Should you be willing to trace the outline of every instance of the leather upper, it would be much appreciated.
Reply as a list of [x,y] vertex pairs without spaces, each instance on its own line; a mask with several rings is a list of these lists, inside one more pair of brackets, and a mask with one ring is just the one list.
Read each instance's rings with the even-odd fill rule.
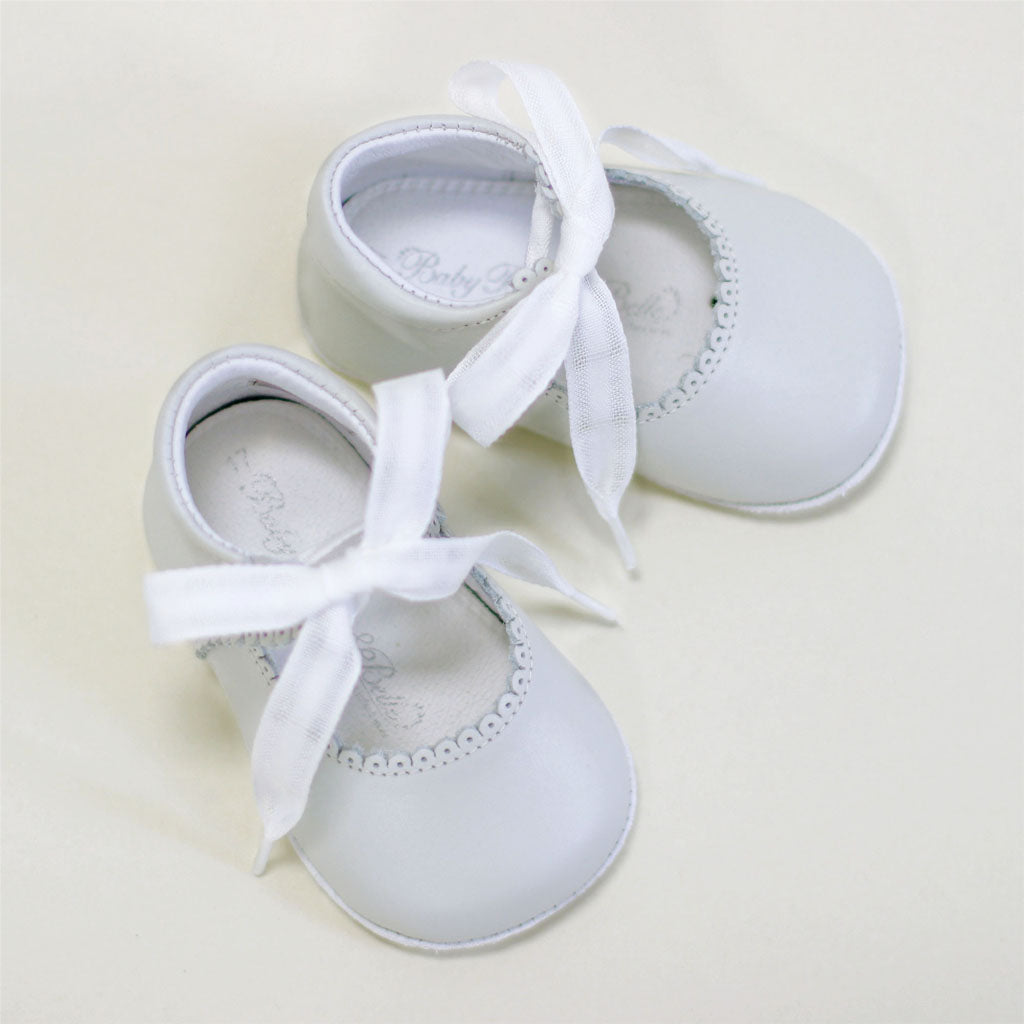
[[[662,485],[705,500],[771,511],[771,507],[813,502],[850,483],[884,446],[897,415],[902,387],[904,355],[901,313],[891,279],[880,261],[859,237],[809,205],[780,193],[725,178],[657,172],[613,172],[616,179],[664,184],[704,208],[732,249],[733,315],[721,355],[682,392],[675,388],[655,409],[641,410],[638,425],[638,473]],[[564,412],[550,393],[529,414],[523,424],[564,441]]]
[[[442,947],[482,944],[501,939],[540,921],[584,891],[608,867],[624,841],[632,821],[635,796],[631,762],[616,725],[590,686],[530,621],[524,619],[533,658],[532,683],[516,715],[496,739],[453,762],[402,775],[375,774],[326,759],[313,782],[306,813],[291,835],[301,856],[350,913],[390,939],[418,945]],[[252,700],[254,676],[251,658],[236,648],[222,648],[210,655],[250,744],[258,715]]]

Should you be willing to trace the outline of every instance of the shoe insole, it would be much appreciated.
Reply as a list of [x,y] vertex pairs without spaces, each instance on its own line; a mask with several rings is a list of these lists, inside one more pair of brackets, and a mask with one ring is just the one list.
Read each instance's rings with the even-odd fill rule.
[[354,195],[345,204],[345,216],[356,234],[382,258],[395,275],[417,291],[453,304],[479,304],[511,291],[513,273],[522,268],[528,241],[535,187],[532,182],[413,177],[381,182]]
[[[533,182],[413,177],[381,182],[354,195],[345,204],[346,217],[355,232],[379,257],[394,276],[415,291],[451,304],[480,304],[512,290],[511,275],[522,267],[527,245],[535,191]],[[717,286],[709,244],[685,209],[655,190],[615,184],[612,188],[617,209],[613,229],[597,267],[615,297],[629,344],[634,395],[638,404],[656,400],[692,367],[714,322],[712,299]]]
[[[345,437],[327,420],[305,406],[278,399],[260,399],[231,405],[204,419],[189,432],[186,442],[186,470],[195,505],[212,529],[229,542],[253,554],[307,562],[336,554],[359,539],[369,483],[369,468]],[[342,744],[364,751],[411,752],[453,737],[488,714],[506,689],[510,669],[508,636],[500,618],[465,585],[449,599],[424,603],[405,602],[382,594],[373,595],[357,620],[357,641],[364,661],[360,681],[338,728]],[[290,653],[290,646],[267,652],[279,672]]]

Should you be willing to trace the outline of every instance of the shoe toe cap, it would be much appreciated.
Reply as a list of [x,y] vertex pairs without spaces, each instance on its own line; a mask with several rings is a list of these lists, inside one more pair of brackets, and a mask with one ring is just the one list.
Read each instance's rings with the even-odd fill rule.
[[895,425],[902,391],[904,348],[900,307],[890,276],[878,258],[861,239],[829,217],[795,199],[752,186],[717,179],[697,184],[701,200],[714,210],[735,254],[735,305],[731,312],[728,344],[689,402],[641,427],[640,471],[666,486],[717,502],[764,509],[815,505],[839,496],[865,476],[879,459]]
[[525,617],[532,653],[531,680],[522,702],[497,735],[450,763],[402,775],[377,775],[326,762],[317,776],[305,817],[292,835],[301,856],[334,899],[362,923],[395,942],[440,949],[496,942],[543,920],[587,889],[612,861],[622,845],[632,820],[635,790],[630,756],[610,715],[588,685]]

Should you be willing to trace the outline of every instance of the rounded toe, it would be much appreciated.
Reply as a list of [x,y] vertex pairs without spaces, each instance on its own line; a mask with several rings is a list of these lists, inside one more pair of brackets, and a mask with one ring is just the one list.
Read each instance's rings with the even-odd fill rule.
[[839,497],[870,473],[880,458],[896,424],[902,392],[904,353],[902,317],[893,282],[882,262],[860,238],[829,217],[798,200],[749,185],[718,180],[701,195],[720,220],[735,253],[736,301],[727,344],[690,402],[641,427],[639,471],[668,487],[712,501],[756,511],[798,511]]
[[632,822],[635,788],[631,760],[617,727],[593,690],[531,623],[527,623],[531,654],[529,686],[512,714],[506,706],[501,730],[469,751],[428,769],[378,774],[327,760],[317,775],[305,817],[292,836],[297,849],[325,890],[357,920],[392,941],[434,949],[450,949],[499,941],[540,922],[583,893],[602,874],[620,850]]

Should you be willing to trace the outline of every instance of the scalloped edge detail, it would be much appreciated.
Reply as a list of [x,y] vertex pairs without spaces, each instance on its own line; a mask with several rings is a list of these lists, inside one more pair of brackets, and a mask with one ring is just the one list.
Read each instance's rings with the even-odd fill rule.
[[[517,714],[527,695],[533,675],[533,654],[525,624],[517,608],[478,567],[474,567],[464,584],[478,591],[502,620],[510,642],[505,690],[497,699],[492,709],[477,722],[459,729],[454,738],[449,736],[413,752],[380,750],[367,754],[354,747],[345,746],[335,732],[330,739],[324,757],[344,767],[374,775],[408,775],[455,762],[479,749],[498,736]],[[247,646],[270,687],[279,676],[268,656],[268,648],[283,646],[294,641],[301,627],[209,639],[195,647],[196,658],[205,659],[213,648],[225,646]],[[425,534],[435,536],[449,536],[443,509],[439,506]]]
[[499,591],[485,574],[475,568],[471,574],[473,581],[501,617],[509,639],[509,668],[506,679],[506,689],[497,699],[493,707],[474,725],[467,725],[432,745],[422,747],[411,753],[376,751],[365,755],[357,748],[344,745],[337,734],[333,735],[326,751],[325,758],[349,769],[380,776],[402,776],[429,770],[460,760],[495,739],[516,716],[526,698],[533,676],[533,654],[525,624],[518,610],[506,596]]
[[[632,172],[607,169],[612,183],[654,189],[685,209],[709,243],[717,285],[715,291],[715,322],[706,334],[703,347],[697,354],[691,367],[679,380],[656,399],[636,406],[637,423],[650,422],[671,414],[693,399],[715,371],[732,340],[739,306],[740,276],[734,249],[723,227],[706,206],[678,187]],[[543,394],[557,404],[567,404],[566,385],[553,380]]]

